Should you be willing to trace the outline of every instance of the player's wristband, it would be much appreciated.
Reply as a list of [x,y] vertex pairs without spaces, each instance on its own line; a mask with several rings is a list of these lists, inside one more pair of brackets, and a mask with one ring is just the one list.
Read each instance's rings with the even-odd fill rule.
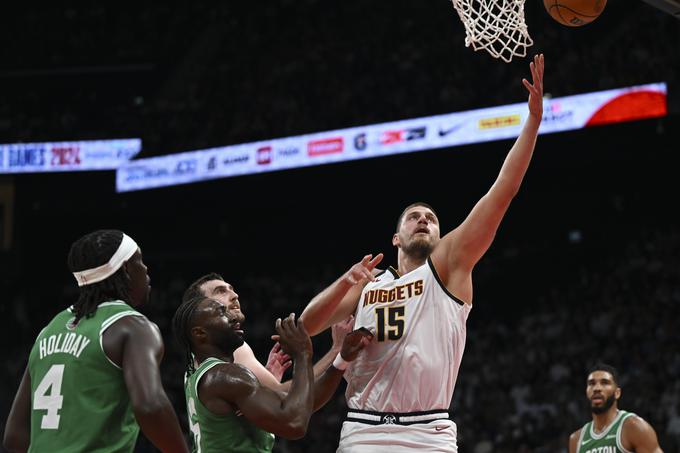
[[342,357],[341,354],[342,353],[338,353],[332,365],[335,368],[341,371],[345,371],[348,366],[350,362],[345,361]]

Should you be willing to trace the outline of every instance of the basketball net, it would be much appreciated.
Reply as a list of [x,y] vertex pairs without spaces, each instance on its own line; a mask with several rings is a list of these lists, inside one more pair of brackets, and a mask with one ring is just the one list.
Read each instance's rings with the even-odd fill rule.
[[513,56],[525,57],[527,47],[534,45],[525,23],[524,10],[524,0],[452,0],[453,5],[465,27],[466,33],[465,43],[466,47],[472,46],[475,51],[484,49],[495,58],[499,58],[508,63],[512,60]]

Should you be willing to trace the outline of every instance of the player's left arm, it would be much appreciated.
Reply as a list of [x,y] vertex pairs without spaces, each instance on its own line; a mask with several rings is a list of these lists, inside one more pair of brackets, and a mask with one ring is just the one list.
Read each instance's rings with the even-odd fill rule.
[[[334,394],[344,374],[344,370],[336,368],[332,361],[323,373],[315,379],[314,388],[314,411],[318,410],[326,404]],[[343,334],[339,353],[342,359],[346,362],[351,362],[355,360],[358,355],[374,338],[372,333],[365,329],[359,329],[352,332]],[[345,321],[343,328],[349,326],[350,331],[353,324],[353,319]],[[338,324],[333,326],[335,338],[335,330],[338,329]]]
[[3,447],[8,451],[13,453],[26,452],[30,444],[30,415],[31,405],[30,388],[31,390],[30,377],[27,366],[23,376],[13,403],[6,423],[3,441]]
[[260,383],[264,386],[279,393],[287,393],[288,387],[283,384],[264,366],[258,361],[251,347],[246,342],[234,351],[234,362],[243,366],[252,372],[257,378]]
[[490,246],[503,217],[519,189],[532,157],[542,116],[544,58],[542,54],[535,56],[530,66],[533,84],[524,79],[522,81],[529,93],[529,115],[520,134],[507,156],[496,180],[488,192],[481,198],[461,225],[444,236],[432,254],[432,260],[443,283],[455,294],[467,302],[471,302],[472,286],[469,277],[473,268]]
[[623,432],[621,440],[624,448],[629,451],[633,451],[636,453],[663,453],[658,441],[655,431],[651,425],[639,416],[632,416],[624,420]]

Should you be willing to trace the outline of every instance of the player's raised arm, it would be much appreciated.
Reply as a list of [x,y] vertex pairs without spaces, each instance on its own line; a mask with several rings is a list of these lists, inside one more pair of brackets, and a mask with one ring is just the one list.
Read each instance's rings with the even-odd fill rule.
[[532,157],[542,116],[544,58],[542,54],[536,56],[530,64],[532,84],[525,79],[521,80],[529,93],[529,115],[519,136],[507,156],[496,180],[488,192],[481,198],[461,225],[444,236],[432,254],[432,260],[442,280],[452,292],[465,301],[471,301],[472,287],[469,279],[471,270],[491,245],[501,221],[511,202],[519,189]]
[[233,364],[226,364],[216,367],[214,374],[208,376],[199,386],[201,400],[210,399],[212,394],[233,405],[252,423],[264,430],[288,439],[297,439],[305,435],[313,405],[313,376],[311,360],[312,352],[311,341],[301,320],[295,325],[294,315],[283,320],[279,319],[276,324],[277,336],[283,350],[293,358],[293,375],[290,391],[284,396],[260,384],[250,371],[241,366]]
[[355,310],[363,287],[370,281],[374,281],[375,268],[382,260],[384,254],[380,253],[374,257],[370,254],[365,256],[360,262],[355,264],[337,280],[311,300],[300,317],[304,322],[309,334],[313,336],[325,330],[332,325],[348,318]]

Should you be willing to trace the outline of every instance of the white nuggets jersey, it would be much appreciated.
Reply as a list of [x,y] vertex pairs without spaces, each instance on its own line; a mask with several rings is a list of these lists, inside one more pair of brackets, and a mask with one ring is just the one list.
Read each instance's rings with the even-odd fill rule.
[[365,327],[375,333],[375,339],[349,366],[345,374],[348,383],[346,395],[348,408],[372,411],[407,413],[449,408],[464,350],[466,339],[466,321],[472,306],[464,303],[448,292],[439,278],[429,257],[426,263],[402,277],[392,268],[377,277],[375,282],[369,282],[362,292],[355,315],[355,328]]

